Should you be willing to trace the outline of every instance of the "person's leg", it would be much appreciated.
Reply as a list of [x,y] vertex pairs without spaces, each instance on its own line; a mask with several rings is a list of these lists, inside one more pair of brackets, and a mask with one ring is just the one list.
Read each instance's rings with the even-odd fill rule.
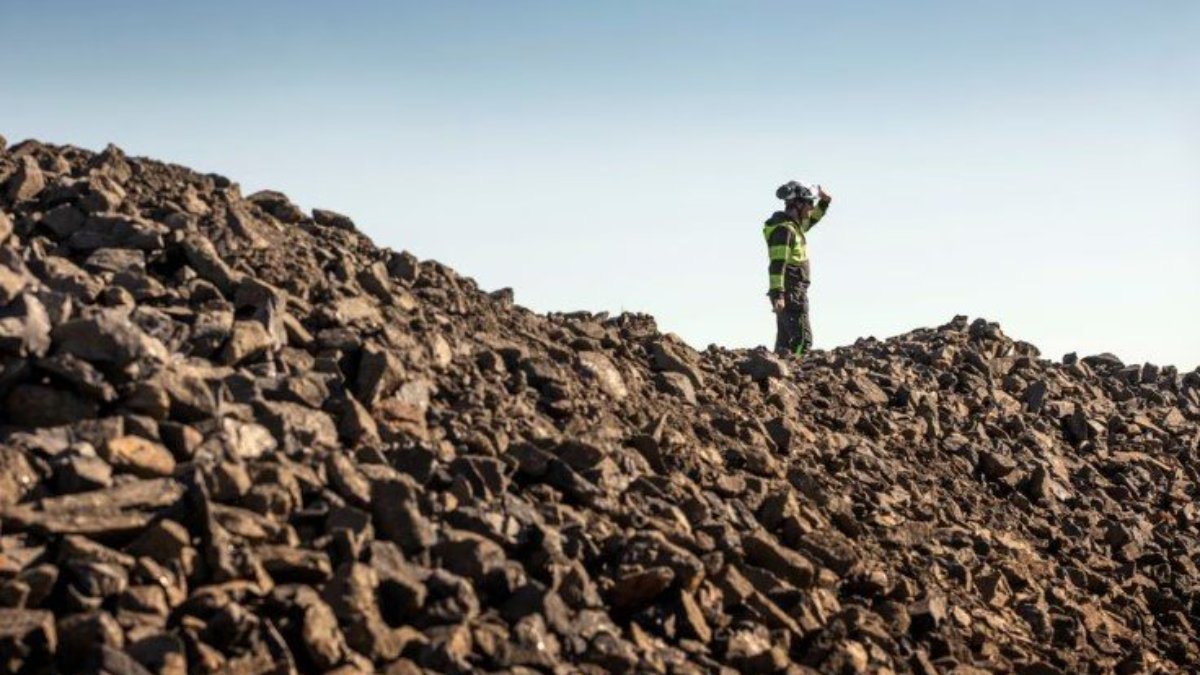
[[800,298],[799,307],[798,330],[799,334],[798,347],[798,351],[794,350],[797,354],[802,355],[807,353],[811,350],[812,344],[812,330],[810,320],[810,310],[807,292],[808,288],[808,283],[803,283],[799,291]]
[[791,321],[786,310],[776,312],[777,326],[777,332],[774,349],[774,352],[781,355],[789,352],[791,348],[790,345],[793,322]]
[[807,283],[797,282],[789,287],[786,296],[785,310],[781,314],[786,315],[786,321],[788,328],[788,340],[785,352],[802,357],[811,344],[811,340],[808,336],[809,331],[808,320]]

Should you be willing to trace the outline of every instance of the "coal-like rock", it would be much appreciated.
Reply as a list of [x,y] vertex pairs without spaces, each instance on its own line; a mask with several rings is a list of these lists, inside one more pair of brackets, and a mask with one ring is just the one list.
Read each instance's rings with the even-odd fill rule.
[[319,209],[309,216],[275,190],[243,197],[231,179],[142,158],[27,141],[0,153],[0,672],[227,672],[736,672],[838,673],[911,672],[1191,672],[1200,659],[1196,612],[1200,576],[1199,373],[1099,356],[1050,361],[988,320],[957,317],[943,325],[781,360],[764,349],[692,348],[642,314],[535,313],[515,304],[511,288],[489,293],[444,264],[375,247],[344,214]]

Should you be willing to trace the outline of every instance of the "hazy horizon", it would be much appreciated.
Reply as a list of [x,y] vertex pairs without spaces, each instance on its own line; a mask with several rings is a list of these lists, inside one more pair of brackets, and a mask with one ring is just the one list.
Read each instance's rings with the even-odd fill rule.
[[226,175],[250,192],[277,188],[303,206],[346,212],[375,243],[441,261],[489,290],[512,286],[518,303],[538,311],[644,311],[697,347],[772,344],[775,323],[766,299],[766,251],[759,232],[778,184],[792,178],[823,183],[834,196],[833,208],[811,236],[815,346],[823,349],[945,323],[958,313],[1000,322],[1007,335],[1036,344],[1046,358],[1112,352],[1128,363],[1147,361],[1191,371],[1200,361],[1200,46],[1200,4],[1189,2],[917,3],[900,6],[766,2],[564,5],[540,1],[495,5],[380,3],[211,3],[205,7],[123,3],[52,2],[0,7],[6,61],[0,129],[11,145],[28,137],[98,149],[112,141],[128,152]]

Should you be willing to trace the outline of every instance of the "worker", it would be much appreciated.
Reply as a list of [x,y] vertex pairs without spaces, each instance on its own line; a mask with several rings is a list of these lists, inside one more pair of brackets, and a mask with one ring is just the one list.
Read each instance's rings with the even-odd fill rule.
[[824,216],[831,202],[831,195],[818,185],[811,186],[795,181],[789,181],[777,189],[776,197],[784,201],[784,210],[775,212],[765,223],[763,230],[769,253],[769,298],[777,319],[776,353],[781,355],[790,354],[801,357],[811,349],[812,338],[807,291],[812,278],[806,243],[806,235]]

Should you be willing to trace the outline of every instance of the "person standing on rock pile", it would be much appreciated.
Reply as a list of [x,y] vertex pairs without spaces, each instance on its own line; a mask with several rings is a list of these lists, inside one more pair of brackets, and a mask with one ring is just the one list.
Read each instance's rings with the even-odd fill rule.
[[811,348],[812,339],[807,292],[811,279],[810,265],[806,245],[806,234],[825,215],[831,202],[831,195],[818,185],[809,186],[793,180],[776,189],[776,197],[785,201],[784,211],[776,211],[765,223],[763,230],[769,253],[769,297],[777,319],[777,334],[774,350],[778,355],[791,354],[801,357]]

